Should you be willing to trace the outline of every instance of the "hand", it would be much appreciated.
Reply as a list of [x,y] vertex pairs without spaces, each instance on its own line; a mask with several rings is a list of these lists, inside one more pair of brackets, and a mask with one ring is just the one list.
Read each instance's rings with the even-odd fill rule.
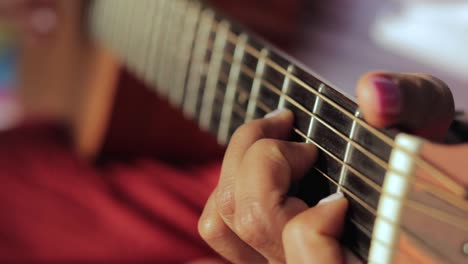
[[0,16],[4,19],[20,32],[21,37],[24,37],[29,40],[45,35],[53,31],[57,23],[57,15],[55,11],[56,4],[56,0],[0,0]]
[[[340,235],[343,220],[347,205],[345,200],[336,195],[310,210],[302,200],[287,196],[291,181],[300,179],[312,165],[317,155],[317,149],[310,144],[285,142],[292,128],[293,117],[290,111],[281,111],[269,115],[265,118],[248,123],[236,131],[227,149],[218,185],[208,200],[199,222],[199,231],[208,244],[229,261],[236,263],[283,262],[287,260],[292,263],[310,262],[325,263],[340,260],[341,250],[336,238]],[[453,101],[449,90],[443,83],[429,76],[409,74],[372,73],[363,77],[358,84],[358,102],[366,119],[373,125],[380,127],[399,125],[410,131],[420,132],[429,138],[441,140],[453,116]],[[430,127],[441,127],[434,131]],[[425,114],[431,109],[432,115]],[[285,249],[281,241],[285,242]]]

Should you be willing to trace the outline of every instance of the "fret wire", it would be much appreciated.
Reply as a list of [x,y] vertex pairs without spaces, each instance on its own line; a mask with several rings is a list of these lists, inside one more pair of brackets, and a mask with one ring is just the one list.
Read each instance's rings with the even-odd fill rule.
[[[126,60],[127,60],[126,65],[131,71],[133,71],[138,79],[142,79],[144,76],[143,72],[138,70],[138,66],[144,63],[146,42],[144,38],[150,34],[150,30],[152,26],[148,21],[150,15],[151,7],[150,9],[151,1],[147,0],[143,0],[138,4],[144,7],[144,12],[140,13],[136,11],[137,7],[135,3],[133,18],[133,24],[130,33],[127,37],[130,41],[129,51]],[[135,28],[142,29],[140,30],[135,30]]]
[[162,67],[161,68],[164,51],[164,35],[166,35],[166,23],[163,23],[166,19],[167,12],[162,11],[167,9],[170,3],[171,2],[167,0],[162,0],[164,1],[160,1],[158,16],[158,30],[156,30],[156,34],[153,34],[153,38],[155,43],[154,52],[154,57],[150,58],[155,60],[152,63],[152,69],[150,74],[151,78],[151,83],[155,83],[155,89],[161,89],[161,84],[162,86],[160,75],[161,77]]
[[[441,178],[446,177],[443,172],[439,171],[438,172],[436,168],[431,168],[432,164],[428,163],[425,165],[424,166],[424,162],[428,162],[423,159],[421,161],[422,165],[419,163],[417,163],[420,167],[432,173],[430,170],[430,169],[434,169],[436,174],[438,173],[441,175],[437,175],[435,176],[440,176]],[[452,216],[445,214],[444,215],[443,211],[441,215],[440,212],[436,210],[435,213],[436,216],[432,216],[435,218],[449,218]],[[432,211],[428,213],[426,209],[423,207],[417,207],[421,210],[426,214],[433,214],[434,212]],[[463,220],[459,220],[458,224],[467,225],[463,223]],[[409,203],[411,207],[411,204],[417,204],[417,202],[410,201]],[[268,58],[266,58],[266,64],[271,65],[267,63],[269,62],[267,61],[272,61]],[[437,189],[437,191],[440,191],[440,193],[444,194],[446,193]],[[466,190],[462,189],[461,193],[465,193],[465,191]],[[449,219],[445,221],[453,221],[453,219]],[[418,162],[417,156],[415,157],[416,162]],[[293,74],[291,73],[288,75],[286,74],[285,76],[289,76]],[[439,182],[441,180],[446,180],[438,178]],[[307,87],[302,87],[304,88],[308,91]],[[393,147],[395,148],[393,141],[392,141]],[[281,91],[282,93],[286,93],[285,91]],[[455,218],[455,222],[459,219]],[[240,110],[235,108],[234,111],[238,110]],[[418,182],[416,182],[416,184],[421,184]],[[354,125],[356,121],[354,121],[353,124]],[[424,167],[427,165],[429,167]],[[277,66],[281,68],[279,65]],[[259,103],[259,107],[261,107],[260,105]],[[270,86],[274,87],[273,85]],[[350,138],[352,139],[351,135]],[[401,151],[405,152],[404,150]],[[271,62],[274,63],[274,61]],[[431,188],[433,187],[431,186],[430,186]],[[275,64],[277,65],[276,62]],[[276,86],[275,88],[277,89]],[[317,98],[319,97],[318,95]],[[274,68],[273,66],[272,68]],[[281,96],[280,98],[282,98]],[[264,104],[263,106],[265,106]],[[338,110],[340,110],[339,108]],[[414,154],[411,156],[413,156]],[[426,186],[428,186],[427,184]],[[456,186],[456,183],[455,184]],[[352,219],[351,220],[352,222]]]
[[[440,210],[427,207],[417,201],[406,199],[405,202],[410,207],[423,213],[446,223],[450,225],[454,225],[463,229],[468,229],[468,221],[462,219],[456,216],[451,215]],[[293,127],[293,131],[298,135],[308,141],[312,143],[330,157],[334,159],[343,166],[351,171],[360,179],[367,183],[368,177],[361,173],[355,170],[355,169],[335,155],[306,135],[301,131],[297,128]],[[364,207],[371,213],[376,217],[376,209],[371,206],[364,201],[353,193],[343,185],[341,185],[327,175],[327,179],[331,180],[332,183],[338,186],[341,186],[341,189],[348,194],[352,195],[354,200]],[[273,111],[259,99],[258,100],[257,106],[267,113]],[[385,192],[380,188],[375,190],[380,194],[383,194],[388,197],[395,199],[398,199],[393,194]],[[238,90],[247,93],[242,87],[238,86],[237,87]],[[381,216],[381,218],[388,222],[392,222],[384,216]],[[315,170],[319,170],[318,168],[314,168]]]
[[[311,142],[323,151],[329,156],[334,159],[342,165],[348,167],[349,165],[345,163],[338,157],[326,149],[315,142],[310,138],[305,135],[299,130],[297,128],[293,128],[294,132],[300,136]],[[274,109],[271,109],[259,99],[257,99],[257,106],[264,111],[268,113],[272,111]],[[355,173],[358,178],[360,174],[363,177],[359,179],[366,181],[368,178],[361,174],[356,171]],[[241,92],[247,93],[245,90],[238,86],[237,89],[239,92],[243,91]],[[382,189],[377,186],[376,191],[380,193],[382,193]],[[366,206],[370,207],[371,209],[375,211],[371,206],[366,204]],[[347,169],[354,170],[351,166]],[[391,194],[388,195],[392,196]],[[355,196],[354,193],[353,196]]]
[[[407,199],[402,203],[405,205],[424,214],[428,215],[445,223],[468,231],[468,221],[462,218],[455,215],[452,215],[441,210],[440,210],[426,206],[417,201]],[[296,128],[293,128],[294,132],[307,140],[307,136],[302,133],[301,131]],[[366,206],[366,209],[375,216],[377,216],[377,211],[370,206]],[[393,223],[393,221],[389,219],[382,215],[379,215],[379,217],[389,223]],[[329,176],[327,174],[326,178],[334,184],[338,186],[339,184]],[[388,197],[393,197],[393,195],[384,191],[379,192]],[[349,194],[353,193],[344,186],[342,186],[342,190]],[[353,194],[357,199],[352,198],[359,203],[358,199],[367,205],[367,203],[358,197]],[[324,151],[324,148],[320,147],[318,143],[314,142],[314,146],[315,145],[320,148]],[[315,170],[320,171],[318,168],[314,168]],[[374,209],[370,211],[369,209]],[[360,205],[364,206],[363,204]]]
[[[419,211],[424,214],[429,215],[435,218],[447,223],[447,224],[454,225],[462,229],[468,229],[468,222],[456,216],[452,216],[439,210],[424,206],[416,201],[406,200],[407,205],[412,208]],[[335,185],[342,188],[343,192],[345,192],[350,198],[358,203],[362,206],[368,211],[375,217],[378,215],[377,210],[357,196],[350,190],[345,187],[346,186],[341,185],[332,178],[317,168],[313,168],[321,174],[330,182]],[[298,129],[293,127],[294,132],[305,139],[309,140],[312,142],[323,151],[330,156],[333,157],[334,155],[309,138]],[[259,104],[259,106],[262,105],[263,111],[267,112],[271,112],[273,110],[263,104]],[[389,219],[384,216],[379,215],[385,222],[393,223],[393,221]],[[403,231],[407,230],[403,226],[399,225],[399,228]],[[393,196],[394,195],[384,192],[379,192],[389,196]],[[222,99],[224,97],[217,97]],[[336,157],[337,161],[340,159]]]
[[184,1],[176,0],[176,12],[174,21],[175,21],[174,28],[179,28],[181,32],[180,34],[174,34],[173,43],[171,43],[171,49],[173,65],[169,76],[171,87],[168,94],[169,102],[176,106],[180,105],[182,100],[184,89],[185,72],[183,69],[183,64],[188,64],[188,59],[190,56],[190,49],[192,42],[190,35],[194,31],[190,29],[197,23],[191,20],[194,11],[190,5],[190,1]]
[[[287,95],[282,93],[279,89],[267,81],[262,79],[261,82],[265,87],[279,96],[283,96],[285,99],[287,101],[298,108],[304,113],[314,118],[329,129],[333,131],[338,136],[352,144],[355,148],[359,150],[365,155],[375,162],[383,168],[389,170],[388,164],[375,155],[364,148],[356,142],[345,135],[319,117],[315,114],[311,112],[299,103]],[[249,69],[245,67],[241,67],[241,71],[251,77],[255,74]]]
[[[290,86],[290,80],[288,76],[285,76],[284,79],[281,90],[283,94],[287,94],[289,92]],[[278,104],[278,109],[284,108],[285,102],[285,98],[282,96],[281,95]],[[287,68],[287,72],[291,74],[293,72],[294,68],[294,66],[293,65],[289,65]]]
[[[380,193],[382,188],[373,182],[369,178],[359,171],[345,163],[340,159],[333,154],[332,155],[338,162],[346,167],[360,179],[365,183],[375,190]],[[441,195],[437,195],[437,192],[431,192],[435,188],[428,184],[418,182],[418,178],[414,182],[418,183],[421,186],[426,186],[425,190],[443,199],[448,197]],[[338,131],[323,120],[314,114],[312,114],[311,117],[315,117],[318,121],[331,130],[336,134],[341,132]],[[347,141],[354,142],[353,140],[344,135],[340,135]],[[225,60],[226,58],[228,63],[233,58],[226,54],[225,55]],[[271,84],[269,84],[271,89],[278,91],[280,89],[275,87]],[[252,76],[253,71],[247,68],[248,73],[245,74]],[[389,171],[393,171],[399,175],[399,171],[395,171],[391,168],[385,168]],[[267,110],[269,109],[265,104]],[[444,193],[443,191],[438,193]],[[388,194],[388,195],[393,197],[392,195]],[[326,154],[331,154],[330,152]],[[277,94],[279,93],[281,92],[277,92]],[[309,115],[312,113],[308,113]],[[282,96],[281,94],[278,95]],[[258,104],[258,99],[257,102]]]
[[[310,136],[312,133],[315,126],[316,120],[314,117],[311,117],[307,133],[307,136],[311,137]],[[321,103],[320,101],[320,97],[316,96],[314,102],[314,103],[312,112],[315,116],[318,111],[319,104]],[[321,93],[324,87],[324,86],[322,83],[318,88],[318,92]]]
[[201,4],[197,1],[188,1],[188,12],[184,27],[188,31],[184,33],[184,40],[182,41],[184,48],[181,52],[179,57],[180,63],[180,71],[182,76],[180,78],[176,78],[178,82],[180,93],[181,94],[173,95],[176,99],[173,99],[177,105],[181,105],[184,98],[184,94],[186,86],[185,84],[188,77],[189,71],[189,65],[192,55],[193,49],[193,45],[195,40],[195,36],[200,16],[201,8]]
[[158,57],[154,59],[156,59],[156,66],[155,64],[156,69],[155,76],[156,76],[155,81],[157,81],[158,85],[157,87],[159,94],[164,95],[162,91],[164,85],[165,86],[163,79],[163,73],[165,68],[164,63],[166,51],[166,46],[167,37],[169,32],[168,25],[169,27],[168,18],[168,10],[170,10],[171,0],[163,0],[164,8],[165,12],[161,12],[160,30],[158,30],[159,32],[158,40],[160,44],[158,48]]
[[[338,157],[323,147],[321,146],[317,146],[320,148],[327,154],[338,162],[343,166],[344,166],[352,172],[361,180],[376,191],[380,193],[382,192],[382,188],[372,181],[371,181],[369,177],[365,176],[364,174],[353,167],[349,164],[345,163]],[[256,99],[257,101],[257,106],[266,112],[269,112],[273,110],[271,109],[258,99]],[[308,140],[313,141],[313,140],[306,136],[307,141]],[[243,90],[242,88],[238,87],[238,90]]]
[[[266,112],[268,112],[272,110],[263,102],[259,99],[257,97],[256,103],[255,101],[256,105],[257,106]],[[236,85],[235,87],[235,91],[239,92],[239,94],[240,94],[247,97],[250,96],[248,92],[244,88],[239,85]],[[220,82],[226,84],[227,84],[227,80],[228,80],[226,75],[220,75]],[[234,106],[237,106],[237,104],[234,104]],[[268,110],[265,110],[266,109]]]
[[[346,141],[352,144],[352,146],[359,150],[365,155],[372,160],[378,165],[387,170],[389,170],[388,163],[382,160],[382,159],[366,149],[357,142],[345,135],[341,132],[329,124],[321,118],[314,113],[311,112],[301,104],[286,94],[283,93],[280,89],[276,87],[267,80],[260,80],[260,83],[264,85],[268,89],[277,94],[280,98],[283,97],[284,99],[298,108],[304,113],[317,120],[322,124],[332,131],[337,135]],[[241,71],[248,76],[254,78],[255,74],[252,70],[244,66],[241,66]],[[229,55],[225,54],[224,58],[226,62],[231,63],[233,58]]]
[[160,43],[159,34],[157,33],[161,31],[161,22],[162,16],[160,13],[164,6],[165,1],[156,1],[154,8],[156,12],[152,17],[152,21],[153,27],[152,25],[150,40],[148,41],[149,49],[146,55],[145,68],[143,71],[144,78],[148,83],[152,84],[152,87],[155,91],[158,87],[158,83],[156,78],[157,74],[157,61],[159,57],[159,52],[158,54]]
[[[280,96],[284,96],[286,100],[297,107],[303,112],[313,118],[317,120],[326,127],[331,130],[337,135],[348,142],[354,147],[377,164],[388,171],[392,171],[398,174],[402,174],[398,171],[396,171],[392,168],[389,168],[388,164],[373,153],[369,151],[362,146],[354,140],[343,134],[335,128],[319,117],[313,113],[312,113],[299,103],[287,95],[283,95],[279,89],[270,83],[266,80],[259,81],[267,88],[276,94]],[[254,75],[252,70],[244,66],[241,69],[241,71],[251,77]],[[225,53],[225,58],[228,62],[232,60],[232,57]],[[398,150],[404,150],[400,148],[396,147]],[[415,179],[415,181],[422,181],[419,179]],[[460,199],[460,196],[455,198]],[[425,189],[429,191],[431,189]]]
[[196,115],[196,111],[198,94],[201,82],[201,78],[202,70],[207,67],[203,67],[205,62],[204,58],[207,51],[209,40],[211,28],[214,22],[214,12],[208,9],[202,11],[200,18],[200,24],[197,31],[195,43],[194,44],[193,59],[190,66],[190,71],[186,86],[187,86],[187,97],[184,104],[184,111],[187,115],[192,116]]
[[[352,149],[351,148],[351,144],[348,142],[346,146],[346,148],[344,158],[344,162],[346,163],[350,163]],[[352,123],[351,129],[349,134],[349,138],[352,139],[355,137],[356,129],[356,123],[354,120]],[[346,179],[346,172],[344,167],[342,167],[340,174],[339,183],[342,184]],[[359,109],[355,112],[355,116],[358,117],[360,113]],[[337,191],[341,190],[340,189],[339,187]]]
[[[244,110],[239,107],[239,105],[235,104],[234,104],[232,108],[232,113],[236,113],[240,116],[245,117],[246,113]],[[225,94],[222,94],[218,89],[215,97],[215,101],[216,100],[221,103],[223,102],[225,98]]]
[[[290,77],[292,81],[293,81],[301,87],[319,97],[344,114],[349,118],[356,121],[360,125],[379,138],[385,143],[393,148],[397,148],[415,160],[415,163],[423,169],[427,171],[443,185],[456,194],[464,198],[468,196],[468,190],[456,182],[432,164],[417,155],[397,146],[392,139],[377,129],[371,126],[364,121],[356,117],[331,99],[319,93],[309,85],[294,75],[289,73],[283,68],[275,62],[268,58],[265,58],[265,63],[282,74]],[[259,57],[259,51],[250,45],[246,45],[246,51],[255,57]],[[237,37],[232,31],[228,36],[228,41],[234,44],[237,42]],[[215,30],[217,25],[213,25]]]
[[[131,29],[132,23],[127,23],[123,25],[123,33],[126,37],[127,36],[123,42],[122,43],[122,49],[125,50],[132,50],[130,49],[132,42],[132,37],[130,37],[132,31]],[[132,4],[130,7],[126,6],[123,17],[124,17],[124,21],[131,21],[131,18],[133,18],[135,13],[136,5]],[[126,54],[128,55],[123,57],[124,62],[128,65],[129,64],[130,54]]]
[[[369,152],[359,145],[353,140],[344,135],[339,131],[320,118],[303,107],[300,107],[300,104],[296,102],[288,96],[284,95],[289,102],[297,107],[301,110],[317,120],[322,124],[328,128],[335,134],[341,137],[353,145],[357,149],[361,151],[361,152],[372,160],[375,161],[373,157],[371,157],[375,154]],[[346,167],[353,173],[358,175],[361,180],[362,180],[371,187],[380,193],[381,187],[371,180],[361,172],[350,165]],[[264,83],[265,87],[280,96],[282,95],[278,88],[275,87],[271,84],[266,81]],[[398,171],[396,171],[392,168],[389,168],[387,164],[386,166],[382,167],[388,171],[392,171],[399,175],[402,173]],[[344,163],[340,159],[340,163],[348,165]],[[415,182],[419,182],[419,179],[415,179]],[[426,191],[430,192],[430,189],[426,189]],[[437,195],[436,193],[430,193]]]
[[[118,39],[119,34],[121,34],[125,31],[125,27],[119,24],[120,21],[114,18],[114,22],[118,22],[116,23],[121,27],[114,27],[113,34],[112,34],[114,46],[115,49],[119,50],[123,49],[122,48],[123,41],[117,41]],[[121,1],[115,1],[116,13],[116,17],[123,17],[125,14],[125,10],[124,5],[125,7],[125,1],[119,0]]]
[[208,68],[206,85],[202,101],[202,106],[200,116],[200,125],[202,128],[209,129],[211,121],[212,114],[213,100],[215,95],[220,72],[223,60],[224,52],[226,44],[227,32],[231,30],[229,30],[230,25],[227,21],[223,21],[219,24],[215,39],[214,48],[212,52],[210,63]]
[[161,82],[160,93],[167,97],[169,92],[169,89],[172,85],[170,78],[172,70],[171,68],[174,64],[172,60],[175,57],[173,53],[174,51],[173,49],[174,45],[173,41],[174,37],[179,34],[171,33],[174,27],[176,17],[175,13],[177,9],[176,4],[177,1],[171,0],[168,8],[165,21],[167,26],[166,27],[166,32],[164,36],[162,60],[161,59],[162,64],[159,65],[160,69],[160,76],[158,77]]
[[151,84],[152,84],[153,87],[156,86],[156,83],[151,83],[151,77],[155,73],[152,71],[153,67],[149,67],[155,62],[151,62],[152,59],[154,55],[154,51],[156,43],[153,36],[158,24],[155,20],[155,13],[157,17],[157,13],[160,7],[160,3],[158,2],[151,1],[152,3],[152,7],[150,11],[151,17],[150,22],[151,26],[149,30],[150,34],[148,35],[151,36],[146,42],[147,42],[147,47],[142,53],[144,56],[142,61],[145,68],[142,72],[143,79],[147,82]]
[[[262,49],[260,55],[257,59],[257,66],[255,72],[251,77],[253,78],[253,82],[251,91],[251,95],[248,103],[247,110],[247,115],[245,119],[245,122],[249,122],[253,119],[254,111],[255,111],[256,103],[260,90],[261,83],[262,81],[261,79],[264,73],[265,67],[265,60],[268,55],[269,51],[266,49]],[[243,66],[241,64],[241,72],[242,70]]]
[[218,140],[221,142],[227,142],[228,138],[230,124],[232,113],[232,109],[234,105],[235,95],[236,89],[241,71],[240,69],[244,55],[245,46],[248,38],[246,34],[241,34],[240,40],[236,46],[234,53],[233,63],[230,70],[226,91],[226,95],[224,101],[224,105],[222,108],[221,118],[218,135]]
[[[317,168],[313,168],[318,172],[330,182],[334,185],[338,187],[342,187],[342,191],[345,193],[355,201],[362,206],[374,216],[374,217],[377,216],[377,210],[371,206],[363,200],[357,196],[351,191],[345,187],[335,180],[330,176],[324,172]],[[298,134],[301,136],[306,136],[303,134]]]

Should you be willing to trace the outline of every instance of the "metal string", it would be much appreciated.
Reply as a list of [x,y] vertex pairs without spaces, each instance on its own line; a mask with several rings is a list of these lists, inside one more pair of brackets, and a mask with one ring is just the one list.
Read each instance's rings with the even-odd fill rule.
[[[293,74],[288,72],[288,71],[269,58],[268,57],[264,59],[266,64],[293,81],[301,87],[328,103],[333,107],[344,114],[353,121],[356,122],[380,139],[385,143],[393,148],[397,148],[414,159],[416,164],[417,165],[424,170],[428,171],[432,176],[447,188],[457,195],[464,198],[467,194],[466,189],[452,179],[445,173],[419,156],[407,151],[406,149],[402,149],[395,144],[394,140],[389,137],[377,129],[371,126],[361,119],[358,118],[338,104],[324,95],[320,93]],[[245,51],[257,59],[260,59],[260,51],[248,44],[245,46]],[[230,30],[227,38],[230,43],[236,45],[238,41],[238,36]],[[213,29],[216,33],[218,25],[216,21],[213,25]]]
[[[266,80],[262,79],[261,83],[268,89],[298,108],[302,112],[314,118],[319,122],[350,144],[378,165],[388,171],[392,171],[393,169],[389,167],[387,162],[384,161],[351,138],[345,135],[322,119],[315,114],[311,112],[298,102],[286,94]],[[348,165],[348,169],[355,174],[365,183],[375,190],[381,193],[381,187],[361,172],[341,161],[341,163]],[[420,188],[425,190],[429,193],[440,196],[447,193],[439,189],[441,187],[435,187],[416,178],[415,181]],[[255,79],[255,72],[244,65],[241,65],[241,71],[248,76]],[[229,63],[233,63],[233,58],[228,54],[224,54],[224,60]],[[445,197],[449,199],[457,200],[460,197]],[[224,79],[227,84],[226,76],[220,76],[220,79]],[[464,207],[463,203],[459,203],[458,205]],[[394,172],[398,174],[398,170]]]
[[[468,221],[458,216],[430,207],[424,205],[417,201],[408,199],[403,203],[410,208],[418,211],[455,227],[468,231]],[[369,211],[372,215],[377,216],[377,212],[375,208],[360,198],[345,186],[341,185],[330,176],[315,167],[315,169],[333,184],[340,188],[352,199]],[[357,172],[356,170],[312,139],[297,128],[294,127],[292,131],[305,140],[308,140],[312,142],[321,150],[351,171],[353,170]],[[259,108],[268,113],[275,109],[271,109],[259,99],[256,99]],[[246,112],[238,107],[233,107],[233,110],[237,112],[241,117],[245,117]],[[223,102],[225,96],[218,92],[215,98],[222,102]],[[380,188],[375,190],[381,194],[385,194],[386,196],[393,197],[393,195],[383,191]],[[238,85],[236,88],[238,92],[248,93],[243,88]],[[360,175],[356,175],[362,180],[369,178],[359,172]],[[393,222],[386,219],[382,216],[379,216],[392,224]]]

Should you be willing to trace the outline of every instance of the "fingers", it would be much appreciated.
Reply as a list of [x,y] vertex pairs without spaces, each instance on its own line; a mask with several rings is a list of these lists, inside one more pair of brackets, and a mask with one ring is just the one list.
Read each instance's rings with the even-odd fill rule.
[[296,198],[288,197],[287,193],[292,180],[301,178],[313,164],[317,154],[317,149],[310,144],[286,142],[282,140],[288,138],[292,128],[293,116],[290,111],[279,111],[269,115],[264,119],[253,121],[239,129],[234,135],[226,153],[219,183],[208,202],[201,218],[199,228],[202,236],[213,248],[227,259],[233,262],[254,263],[263,262],[284,262],[284,256],[281,240],[281,231],[289,219],[306,209],[307,205],[302,201]]
[[341,193],[337,193],[322,200],[317,206],[306,211],[298,215],[290,221],[287,224],[283,231],[282,236],[287,263],[343,263],[343,253],[340,245],[338,241],[343,227],[346,211],[348,204]]
[[291,181],[299,179],[309,170],[317,156],[316,148],[310,144],[288,142],[269,139],[263,139],[256,142],[246,153],[238,171],[234,191],[234,203],[235,209],[232,223],[227,223],[240,238],[267,258],[271,262],[284,262],[284,255],[281,242],[281,231],[286,223],[294,216],[308,208],[305,202],[297,198],[287,196]]
[[232,263],[266,263],[266,259],[238,237],[224,222],[217,212],[214,198],[212,193],[206,204],[203,212],[199,220],[198,226],[198,230],[201,236],[209,245],[212,248],[219,254]]
[[218,209],[223,217],[225,217],[225,221],[230,221],[231,216],[233,215],[234,207],[232,202],[234,199],[233,194],[234,196],[234,181],[235,173],[240,165],[244,155],[248,148],[258,140],[264,138],[269,138],[286,139],[291,131],[293,120],[293,114],[289,111],[275,111],[268,116],[271,118],[266,118],[253,121],[240,127],[234,134],[226,151],[217,190],[216,199]]
[[398,126],[408,131],[433,140],[442,140],[445,136],[454,116],[454,103],[452,95],[446,84],[432,76],[421,74],[404,73],[400,74],[381,72],[373,72],[365,75],[358,81],[357,90],[357,97],[359,106],[365,119],[372,125],[380,127]]

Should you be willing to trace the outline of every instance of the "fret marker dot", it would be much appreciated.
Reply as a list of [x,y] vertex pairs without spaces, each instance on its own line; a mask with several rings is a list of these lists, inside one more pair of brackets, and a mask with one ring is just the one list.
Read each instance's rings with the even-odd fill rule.
[[465,242],[463,246],[463,253],[468,256],[468,242]]

